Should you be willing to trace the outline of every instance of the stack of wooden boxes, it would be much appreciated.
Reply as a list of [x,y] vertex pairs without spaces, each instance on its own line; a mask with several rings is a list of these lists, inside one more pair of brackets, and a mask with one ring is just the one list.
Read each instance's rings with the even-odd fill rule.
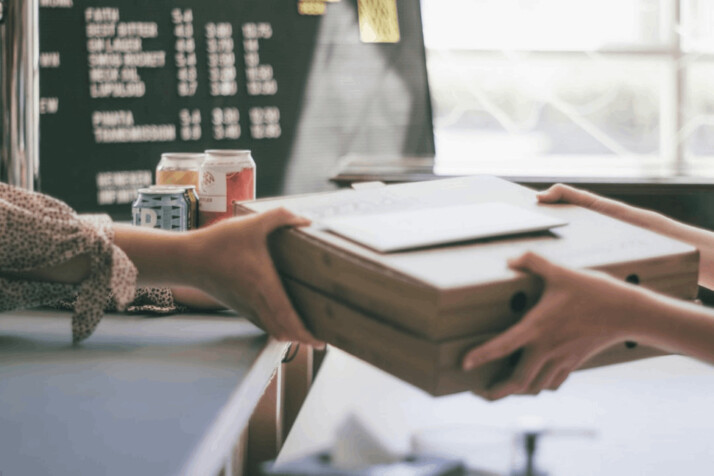
[[[237,215],[283,207],[314,220],[311,227],[283,230],[271,236],[271,252],[295,306],[316,336],[434,395],[444,395],[482,387],[500,376],[507,375],[514,363],[514,357],[466,372],[461,369],[461,359],[468,350],[515,323],[538,299],[543,289],[539,277],[509,270],[506,260],[530,250],[570,267],[602,270],[614,276],[683,299],[696,298],[699,255],[696,248],[573,205],[538,205],[533,190],[491,176],[476,176],[289,197],[234,204]],[[393,253],[380,253],[325,230],[320,222],[327,217],[355,215],[441,206],[446,214],[456,205],[499,201],[567,221],[567,225],[546,232],[466,242]],[[593,366],[657,355],[653,349],[623,343],[594,358],[588,365]],[[454,220],[469,220],[468,216],[453,216]]]

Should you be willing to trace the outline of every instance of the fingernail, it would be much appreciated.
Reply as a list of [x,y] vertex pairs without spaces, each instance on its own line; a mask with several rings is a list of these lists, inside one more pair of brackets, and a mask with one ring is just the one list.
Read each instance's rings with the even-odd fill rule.
[[469,371],[473,369],[477,366],[478,361],[474,360],[468,360],[463,363],[463,370],[465,371]]
[[509,258],[507,261],[507,266],[513,270],[518,270],[522,267],[519,263],[519,259],[517,258]]
[[488,392],[489,398],[496,400],[503,398],[511,393],[505,388]]

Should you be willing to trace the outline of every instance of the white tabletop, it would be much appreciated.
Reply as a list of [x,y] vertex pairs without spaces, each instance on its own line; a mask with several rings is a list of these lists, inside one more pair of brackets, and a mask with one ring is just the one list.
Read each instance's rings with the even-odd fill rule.
[[121,315],[106,316],[92,337],[75,347],[71,343],[70,314],[50,311],[28,311],[0,314],[0,475],[5,476],[17,475],[208,474],[217,473],[228,456],[283,355],[286,345],[267,339],[265,334],[247,321],[234,315],[187,315],[156,318]]
[[710,475],[714,467],[714,367],[683,357],[669,356],[574,373],[558,392],[546,392],[537,397],[519,396],[491,403],[467,393],[435,398],[337,349],[331,347],[310,393],[277,461],[283,464],[304,455],[330,447],[333,443],[336,429],[350,415],[354,415],[394,452],[409,452],[414,435],[421,435],[422,444],[464,456],[471,462],[471,466],[504,474],[510,468],[512,439],[506,430],[518,426],[523,417],[540,417],[549,427],[582,429],[597,432],[594,438],[547,438],[542,441],[539,459],[549,476],[626,475],[668,476],[675,475]]

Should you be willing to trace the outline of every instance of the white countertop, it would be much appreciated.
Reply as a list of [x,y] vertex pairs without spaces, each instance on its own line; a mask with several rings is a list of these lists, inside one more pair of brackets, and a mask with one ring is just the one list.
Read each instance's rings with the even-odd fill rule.
[[244,319],[230,313],[209,315],[192,314],[154,318],[124,315],[107,315],[92,337],[77,346],[71,344],[70,314],[50,311],[25,311],[0,314],[0,472],[1,476],[22,475],[115,475],[216,474],[222,467],[283,355],[286,345],[268,339],[264,333]]
[[[443,446],[455,453],[467,456],[473,466],[503,474],[510,468],[511,437],[503,431],[517,425],[522,418],[534,416],[544,419],[549,427],[594,430],[595,438],[543,438],[538,457],[550,476],[710,475],[714,464],[714,367],[690,359],[676,356],[661,357],[574,373],[558,392],[546,392],[537,397],[518,396],[491,403],[467,393],[435,398],[337,349],[330,348],[308,397],[277,461],[283,463],[332,446],[336,430],[348,415],[354,415],[391,449],[398,452],[409,452],[411,438],[418,433],[432,438],[431,446]],[[469,437],[458,439],[459,429]]]

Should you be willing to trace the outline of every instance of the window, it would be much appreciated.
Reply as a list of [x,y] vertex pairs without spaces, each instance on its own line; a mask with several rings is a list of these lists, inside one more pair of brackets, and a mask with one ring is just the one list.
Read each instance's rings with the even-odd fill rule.
[[451,173],[480,172],[510,175],[657,178],[679,176],[714,177],[714,1],[705,0],[422,0],[424,29],[433,105],[438,171]]

